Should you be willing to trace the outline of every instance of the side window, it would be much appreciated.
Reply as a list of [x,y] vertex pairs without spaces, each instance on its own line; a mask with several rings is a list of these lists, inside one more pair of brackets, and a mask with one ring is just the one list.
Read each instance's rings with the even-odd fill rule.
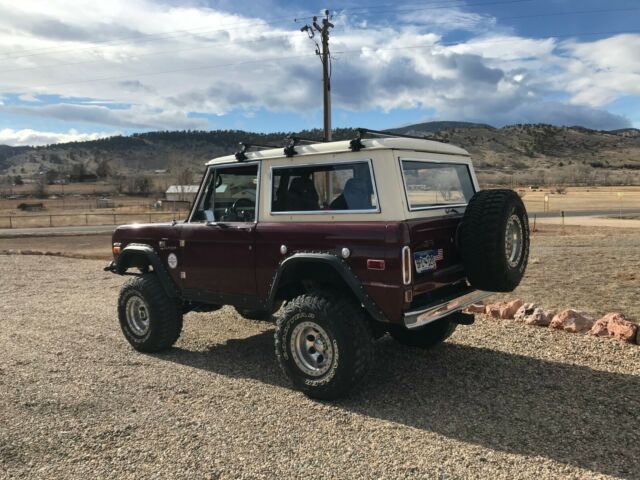
[[239,166],[215,167],[211,168],[202,187],[202,192],[191,222],[202,222],[206,221],[221,222],[253,222],[256,218],[256,207],[258,178],[258,165],[243,165]]
[[377,198],[370,163],[366,161],[359,162],[293,167],[274,167],[272,178],[272,203],[271,212],[350,211],[377,211],[378,207]]

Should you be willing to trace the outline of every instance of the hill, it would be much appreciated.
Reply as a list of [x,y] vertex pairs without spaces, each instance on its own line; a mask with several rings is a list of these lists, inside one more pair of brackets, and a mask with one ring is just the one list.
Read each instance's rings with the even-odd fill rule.
[[[599,131],[578,127],[562,127],[540,124],[523,124],[495,128],[489,125],[463,122],[428,122],[391,129],[392,133],[418,135],[462,146],[472,154],[479,175],[484,182],[502,184],[514,181],[521,183],[604,183],[627,184],[640,183],[640,130],[626,129],[614,131]],[[28,176],[54,169],[64,174],[69,172],[77,165],[82,165],[86,171],[95,172],[100,164],[109,164],[111,172],[124,174],[174,168],[188,164],[199,170],[206,159],[235,152],[239,142],[282,145],[286,132],[264,134],[234,130],[218,130],[213,131],[189,131],[155,132],[113,137],[93,141],[59,144],[42,147],[16,147],[0,146],[0,174]],[[352,129],[335,129],[334,139],[352,139],[356,132]],[[321,130],[298,132],[301,137],[321,140]]]

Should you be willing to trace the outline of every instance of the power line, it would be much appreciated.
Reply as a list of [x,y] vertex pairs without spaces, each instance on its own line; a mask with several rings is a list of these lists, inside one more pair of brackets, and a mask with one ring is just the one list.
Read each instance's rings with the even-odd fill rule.
[[[151,76],[192,71],[238,66],[252,64],[263,64],[302,58],[309,58],[315,56],[315,53],[290,56],[275,57],[268,59],[252,60],[248,61],[192,67],[135,74],[122,75],[100,78],[71,81],[32,87],[36,89],[48,89],[52,87],[77,84],[96,83],[107,81],[128,79],[133,76],[137,78],[145,76]],[[528,38],[525,40],[543,40],[555,38],[573,38],[604,35],[635,34],[640,33],[640,29],[633,31],[618,31],[588,32],[576,34],[550,34],[543,38]],[[467,45],[468,41],[463,42],[437,43],[428,44],[408,45],[394,47],[389,47],[371,48],[375,51],[384,51],[403,50],[425,48],[433,48],[441,46],[451,47],[449,46]],[[507,43],[511,43],[515,40],[512,37],[492,40],[479,40],[478,43],[486,44]],[[339,54],[358,53],[362,52],[362,48],[335,52]]]

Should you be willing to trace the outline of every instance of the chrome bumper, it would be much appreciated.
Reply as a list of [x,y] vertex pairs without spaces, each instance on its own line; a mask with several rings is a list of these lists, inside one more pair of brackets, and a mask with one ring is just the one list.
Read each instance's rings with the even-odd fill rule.
[[468,306],[480,301],[494,293],[477,290],[470,290],[470,291],[454,298],[438,302],[419,310],[406,312],[403,317],[404,324],[407,328],[411,329],[420,327],[440,319],[450,314],[461,310]]

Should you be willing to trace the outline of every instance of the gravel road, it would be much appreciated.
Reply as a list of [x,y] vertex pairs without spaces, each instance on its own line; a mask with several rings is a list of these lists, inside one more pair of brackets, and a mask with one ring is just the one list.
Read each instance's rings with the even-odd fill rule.
[[50,257],[0,256],[0,478],[493,478],[640,478],[640,347],[499,321],[480,320],[470,327],[460,327],[449,342],[429,352],[401,348],[387,337],[378,342],[374,372],[360,391],[348,399],[331,404],[312,401],[288,387],[274,360],[271,323],[242,320],[230,308],[214,313],[187,315],[182,337],[175,348],[165,354],[147,355],[134,352],[122,338],[115,316],[116,295],[123,279],[101,271],[104,262]]

